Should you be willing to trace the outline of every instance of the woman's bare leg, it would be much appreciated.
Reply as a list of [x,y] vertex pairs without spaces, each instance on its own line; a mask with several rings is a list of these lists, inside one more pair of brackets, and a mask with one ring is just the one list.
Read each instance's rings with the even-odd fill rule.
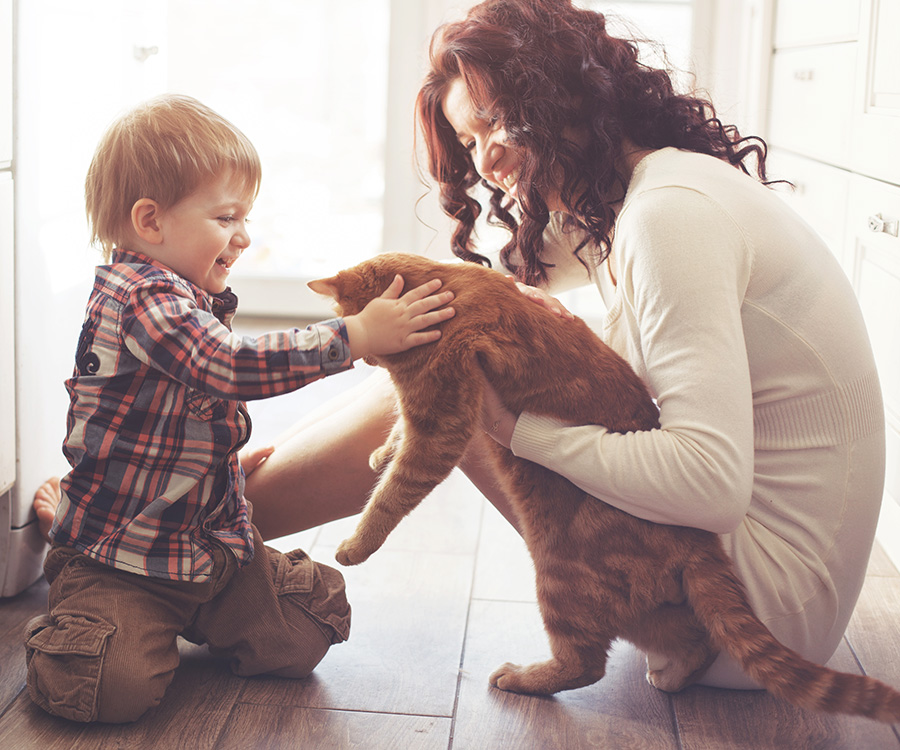
[[468,449],[459,466],[475,486],[497,509],[516,530],[521,534],[517,518],[510,499],[500,485],[490,460],[487,458],[490,438],[486,433],[478,432],[471,442]]
[[[364,381],[303,418],[275,442],[275,451],[248,477],[246,493],[254,508],[253,519],[265,540],[300,531],[361,512],[378,475],[367,466],[370,453],[384,442],[396,418],[396,396],[392,384],[384,371],[378,370]],[[518,531],[517,523],[511,502],[499,485],[486,455],[488,436],[479,434],[459,466],[472,482]]]
[[246,495],[253,505],[253,520],[265,540],[276,538],[359,513],[363,507],[376,479],[376,474],[367,466],[370,453],[384,442],[396,417],[396,400],[392,384],[382,371],[377,371],[364,381],[303,418],[289,431],[275,441],[275,451],[247,477]]

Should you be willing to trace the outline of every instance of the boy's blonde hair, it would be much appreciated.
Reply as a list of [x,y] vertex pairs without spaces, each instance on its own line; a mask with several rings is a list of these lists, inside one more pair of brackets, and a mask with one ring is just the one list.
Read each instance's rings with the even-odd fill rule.
[[137,106],[114,122],[101,139],[90,165],[85,184],[86,211],[91,227],[91,243],[100,246],[104,260],[109,261],[113,248],[122,245],[130,234],[132,206],[141,198],[154,199],[164,211],[204,185],[206,181],[231,170],[235,179],[242,181],[252,201],[256,197],[261,179],[261,165],[256,149],[245,135],[227,120],[195,99],[187,96],[167,94],[157,97]]

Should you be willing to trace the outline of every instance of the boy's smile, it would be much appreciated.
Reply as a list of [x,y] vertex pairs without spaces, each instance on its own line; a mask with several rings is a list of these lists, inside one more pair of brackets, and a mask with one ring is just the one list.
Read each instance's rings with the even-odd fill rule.
[[206,184],[171,207],[157,213],[155,219],[157,230],[156,241],[143,249],[144,253],[165,265],[200,288],[210,293],[219,293],[225,290],[230,269],[251,241],[246,229],[247,217],[253,204],[242,181],[226,174]]

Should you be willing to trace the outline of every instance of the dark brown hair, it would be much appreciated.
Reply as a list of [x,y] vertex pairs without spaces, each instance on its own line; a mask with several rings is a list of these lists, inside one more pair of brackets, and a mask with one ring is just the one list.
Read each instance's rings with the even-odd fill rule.
[[[638,62],[638,40],[610,37],[603,14],[574,7],[569,0],[487,0],[472,8],[464,20],[439,27],[431,42],[429,72],[417,98],[416,112],[428,152],[428,169],[439,185],[441,208],[456,221],[452,241],[453,252],[462,259],[489,264],[488,260],[474,250],[473,227],[483,208],[471,193],[480,181],[490,192],[489,222],[505,225],[513,236],[501,252],[501,260],[520,280],[533,284],[546,280],[548,264],[541,262],[542,234],[551,216],[540,194],[542,174],[563,174],[561,198],[573,219],[600,250],[599,262],[608,255],[615,215],[611,205],[623,197],[627,182],[616,166],[626,139],[642,150],[671,146],[720,158],[765,182],[766,145],[759,137],[742,138],[736,127],[723,125],[708,99],[676,93],[669,72]],[[443,113],[443,101],[451,82],[462,78],[477,110],[502,122],[510,145],[521,153],[518,217],[512,214],[510,201],[502,191],[481,178]],[[582,147],[562,135],[574,128],[590,133]]]

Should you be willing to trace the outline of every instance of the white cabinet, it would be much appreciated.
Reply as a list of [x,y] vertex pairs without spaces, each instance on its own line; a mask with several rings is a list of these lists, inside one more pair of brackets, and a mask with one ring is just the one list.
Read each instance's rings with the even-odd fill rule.
[[896,561],[900,550],[900,421],[900,235],[900,187],[857,175],[851,175],[847,218],[847,241],[845,247],[852,270],[852,276],[864,315],[876,358],[886,410],[887,436],[887,467],[880,539]]
[[[853,98],[858,43],[849,42],[837,44],[777,50],[772,58],[772,79],[770,101],[769,139],[772,144],[808,156],[841,166],[848,166],[850,156],[851,110],[849,105]],[[844,106],[836,106],[836,102],[844,102]]]
[[776,48],[800,45],[820,44],[853,40],[857,38],[859,13],[861,0],[788,0],[783,2],[778,2],[776,8],[774,42]]
[[886,409],[887,437],[887,471],[879,540],[896,564],[900,567],[900,236],[900,46],[900,0],[775,0],[775,21],[767,139],[772,148],[769,166],[773,177],[793,181],[799,188],[785,198],[823,235],[851,279],[865,317],[878,368]]
[[770,152],[767,164],[770,178],[789,181],[794,187],[782,185],[777,187],[778,192],[792,207],[824,240],[832,252],[850,274],[845,262],[844,253],[850,173],[846,170],[774,148]]
[[867,0],[867,13],[863,15],[861,40],[862,50],[857,67],[856,94],[853,109],[851,163],[854,170],[893,183],[900,183],[900,40],[900,0]]

